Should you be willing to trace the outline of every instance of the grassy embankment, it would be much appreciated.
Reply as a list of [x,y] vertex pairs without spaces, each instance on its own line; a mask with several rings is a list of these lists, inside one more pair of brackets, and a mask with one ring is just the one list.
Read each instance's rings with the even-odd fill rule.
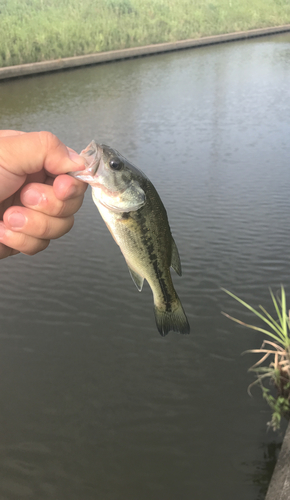
[[281,25],[290,23],[290,0],[0,0],[0,67],[12,65],[86,54],[97,52],[172,41],[264,27]]

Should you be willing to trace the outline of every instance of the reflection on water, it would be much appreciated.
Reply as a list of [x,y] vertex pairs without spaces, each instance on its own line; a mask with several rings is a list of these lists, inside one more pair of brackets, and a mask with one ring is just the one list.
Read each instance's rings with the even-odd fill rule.
[[[51,129],[68,145],[80,151],[93,139],[112,145],[145,172],[155,184],[168,211],[171,228],[180,251],[184,277],[172,276],[193,330],[188,337],[170,334],[163,340],[155,329],[151,292],[147,285],[140,295],[131,280],[124,261],[91,200],[89,190],[72,232],[32,259],[21,255],[1,262],[0,299],[0,392],[1,398],[0,497],[13,500],[22,498],[41,499],[96,500],[214,499],[257,500],[261,486],[256,480],[257,462],[261,460],[261,443],[268,447],[275,437],[265,429],[270,414],[258,390],[251,400],[246,391],[252,379],[247,370],[253,361],[239,353],[261,345],[261,335],[239,328],[221,315],[222,310],[247,321],[248,313],[219,289],[225,287],[255,306],[261,303],[270,310],[269,285],[274,291],[283,283],[289,295],[290,268],[288,219],[290,182],[289,169],[290,35],[273,37],[203,48],[0,83],[1,127],[28,130]],[[265,472],[265,484],[271,475]]]

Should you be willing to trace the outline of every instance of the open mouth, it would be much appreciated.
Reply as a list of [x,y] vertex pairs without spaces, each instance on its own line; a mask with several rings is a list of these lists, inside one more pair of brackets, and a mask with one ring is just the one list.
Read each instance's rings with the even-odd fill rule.
[[85,159],[87,168],[84,172],[86,172],[93,176],[95,175],[99,166],[101,157],[103,152],[101,145],[100,147],[94,140],[80,153],[80,157],[81,156]]
[[96,175],[102,154],[102,148],[93,140],[80,154],[85,160],[86,168],[81,171],[71,172],[68,174],[77,179],[87,183],[93,186],[97,186],[100,184],[97,182]]

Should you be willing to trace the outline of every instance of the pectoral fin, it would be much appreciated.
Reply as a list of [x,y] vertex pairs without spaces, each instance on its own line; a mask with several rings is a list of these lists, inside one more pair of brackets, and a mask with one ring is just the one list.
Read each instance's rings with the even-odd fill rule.
[[144,279],[143,277],[142,277],[131,268],[130,267],[127,262],[128,267],[131,277],[137,288],[140,293],[142,290]]
[[176,272],[180,277],[182,275],[181,264],[179,255],[177,247],[173,238],[172,236],[172,247],[171,262],[171,266]]

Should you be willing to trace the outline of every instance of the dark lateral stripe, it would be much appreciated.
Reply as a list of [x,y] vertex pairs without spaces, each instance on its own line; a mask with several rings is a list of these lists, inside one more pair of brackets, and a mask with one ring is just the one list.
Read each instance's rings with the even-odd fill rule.
[[[173,298],[171,293],[169,291],[166,281],[163,276],[162,270],[160,268],[158,264],[158,258],[155,252],[154,244],[153,240],[151,236],[147,237],[145,236],[149,231],[146,225],[146,230],[147,231],[142,231],[141,239],[147,250],[155,273],[155,275],[158,281],[163,294],[164,302],[166,308],[166,312],[171,312],[172,308],[171,306]],[[142,216],[143,222],[146,224],[146,218]],[[142,229],[144,229],[143,224],[142,225]]]
[[153,262],[153,267],[157,278],[161,288],[164,300],[165,308],[166,312],[171,312],[172,310],[172,302],[173,298],[169,291],[165,280],[162,276],[162,274],[158,266],[157,260]]

